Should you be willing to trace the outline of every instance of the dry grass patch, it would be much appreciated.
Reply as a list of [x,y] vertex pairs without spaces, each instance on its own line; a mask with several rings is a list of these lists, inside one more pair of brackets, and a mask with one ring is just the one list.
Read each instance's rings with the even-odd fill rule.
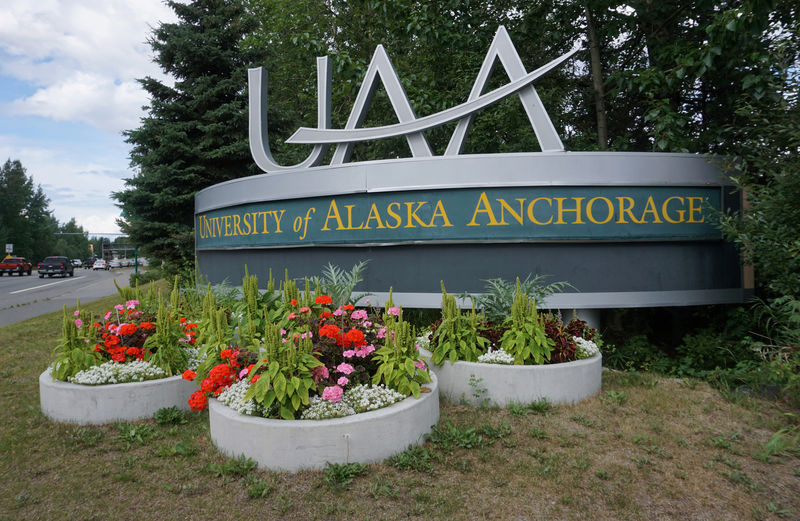
[[[507,409],[475,408],[443,402],[441,421],[427,443],[380,464],[287,474],[254,469],[246,461],[224,458],[209,441],[207,412],[187,414],[186,421],[157,422],[153,419],[129,424],[80,427],[50,422],[39,413],[37,377],[47,364],[59,330],[58,313],[0,329],[0,469],[0,519],[188,519],[212,516],[216,519],[373,519],[593,519],[597,520],[642,519],[800,519],[800,463],[790,450],[764,457],[764,447],[778,430],[797,423],[797,413],[778,404],[747,398],[728,399],[702,382],[669,380],[645,374],[604,372],[603,392],[579,404],[554,408],[543,404],[515,404]],[[91,304],[98,313],[108,307],[111,300]]]

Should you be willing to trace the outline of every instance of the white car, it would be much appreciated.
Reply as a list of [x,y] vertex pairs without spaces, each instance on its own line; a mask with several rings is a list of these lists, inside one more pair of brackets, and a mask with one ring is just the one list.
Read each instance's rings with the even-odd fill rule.
[[114,268],[121,268],[122,266],[121,261],[116,259],[112,259],[108,264],[108,267],[113,269]]
[[99,259],[94,262],[92,269],[93,271],[98,269],[105,270],[109,270],[109,267],[105,260],[101,259]]
[[80,259],[72,259],[72,263],[73,267],[81,267],[83,263],[82,262]]

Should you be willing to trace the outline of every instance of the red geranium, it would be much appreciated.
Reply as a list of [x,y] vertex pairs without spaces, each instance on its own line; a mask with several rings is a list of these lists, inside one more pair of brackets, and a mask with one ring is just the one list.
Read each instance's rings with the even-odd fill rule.
[[330,296],[326,295],[321,295],[315,299],[315,303],[324,305],[328,304],[332,304],[332,299]]

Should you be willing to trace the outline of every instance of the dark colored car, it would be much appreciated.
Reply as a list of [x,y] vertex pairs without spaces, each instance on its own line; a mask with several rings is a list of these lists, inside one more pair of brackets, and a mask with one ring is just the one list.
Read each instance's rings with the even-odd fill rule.
[[39,277],[42,278],[47,274],[49,278],[55,275],[60,275],[64,277],[68,276],[72,277],[74,274],[74,267],[71,262],[67,257],[59,256],[48,256],[38,266]]

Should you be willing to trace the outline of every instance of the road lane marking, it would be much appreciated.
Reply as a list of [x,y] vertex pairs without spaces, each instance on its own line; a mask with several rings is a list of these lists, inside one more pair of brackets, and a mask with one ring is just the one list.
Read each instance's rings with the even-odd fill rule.
[[64,280],[50,283],[33,287],[15,291],[8,294],[11,295],[29,291],[46,287],[66,282],[76,280],[84,277],[79,276],[78,277],[74,277]]

